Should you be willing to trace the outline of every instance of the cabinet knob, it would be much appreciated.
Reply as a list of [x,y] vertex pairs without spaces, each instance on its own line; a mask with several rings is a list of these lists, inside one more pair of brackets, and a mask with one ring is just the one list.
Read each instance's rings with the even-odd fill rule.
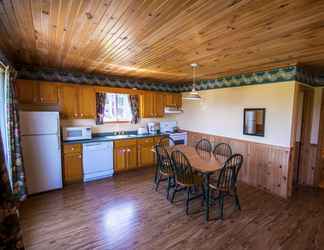
[[43,98],[42,96],[40,99],[40,100],[42,103],[44,99]]
[[82,156],[81,155],[78,156],[81,160]]
[[71,150],[74,151],[74,148],[72,146]]
[[83,115],[85,114],[81,113],[81,117],[85,116]]
[[77,114],[75,112],[74,117],[77,117]]

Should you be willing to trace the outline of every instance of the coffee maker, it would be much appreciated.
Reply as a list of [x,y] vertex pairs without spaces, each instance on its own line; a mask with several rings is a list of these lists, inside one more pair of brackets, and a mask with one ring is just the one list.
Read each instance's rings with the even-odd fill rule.
[[148,121],[147,126],[148,133],[153,134],[155,134],[159,132],[160,128],[160,124],[157,122],[149,122]]

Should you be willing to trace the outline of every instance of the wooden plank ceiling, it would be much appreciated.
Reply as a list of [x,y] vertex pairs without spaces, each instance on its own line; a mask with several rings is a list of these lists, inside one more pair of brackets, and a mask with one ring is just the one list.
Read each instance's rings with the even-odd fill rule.
[[0,48],[14,63],[71,70],[151,79],[160,81],[183,82],[190,81],[191,75],[190,63],[196,62],[201,66],[197,72],[200,79],[212,79],[225,75],[249,72],[299,63],[320,69],[324,67],[324,0],[318,0],[196,0],[43,0],[0,0]]

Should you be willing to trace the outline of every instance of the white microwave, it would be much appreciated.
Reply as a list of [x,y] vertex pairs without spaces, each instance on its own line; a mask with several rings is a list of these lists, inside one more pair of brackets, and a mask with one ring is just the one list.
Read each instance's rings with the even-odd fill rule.
[[90,139],[92,138],[92,134],[91,127],[63,127],[63,140],[65,141],[82,140],[86,139]]

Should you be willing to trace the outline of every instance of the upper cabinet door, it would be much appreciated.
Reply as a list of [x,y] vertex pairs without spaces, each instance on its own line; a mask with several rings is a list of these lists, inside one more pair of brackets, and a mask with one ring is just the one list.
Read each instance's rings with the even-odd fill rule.
[[64,85],[61,87],[60,96],[60,102],[62,110],[63,118],[77,118],[79,117],[78,104],[78,97],[79,91],[78,86],[68,85]]
[[145,118],[154,117],[155,117],[154,110],[154,94],[151,92],[150,92],[143,94],[141,97],[141,117]]
[[44,82],[39,84],[39,102],[42,104],[49,104],[53,105],[58,104],[58,88],[57,84],[44,83]]
[[182,95],[180,94],[173,94],[173,102],[175,106],[179,108],[182,107]]
[[91,86],[81,86],[79,89],[79,118],[94,119],[96,116],[96,103],[95,88]]
[[38,100],[38,95],[37,86],[34,81],[28,80],[22,80],[18,79],[15,84],[16,86],[17,96],[19,103],[24,104],[29,104],[36,103]]
[[172,107],[176,106],[174,100],[175,102],[175,100],[172,93],[167,93],[165,96],[165,106]]
[[156,117],[162,117],[164,116],[165,100],[164,94],[160,93],[156,93],[158,94],[155,94],[155,113]]

